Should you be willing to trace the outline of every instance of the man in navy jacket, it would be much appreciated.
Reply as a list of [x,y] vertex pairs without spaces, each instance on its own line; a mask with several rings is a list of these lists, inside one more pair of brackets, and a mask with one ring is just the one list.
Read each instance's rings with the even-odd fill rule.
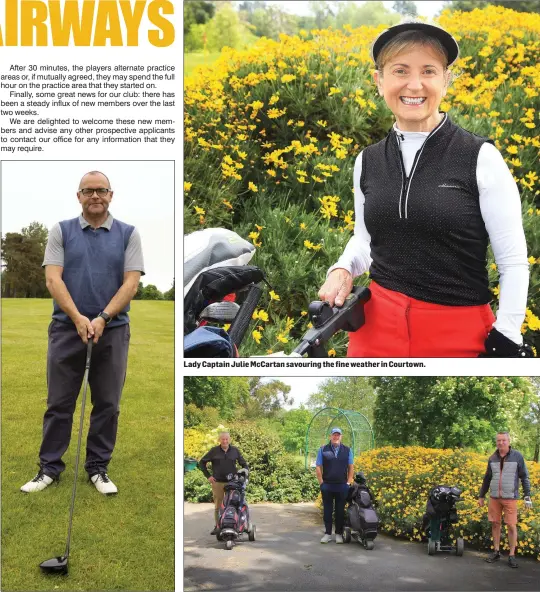
[[335,539],[338,544],[343,543],[344,510],[349,486],[353,479],[353,457],[352,450],[341,443],[342,433],[340,428],[334,427],[331,431],[330,442],[319,449],[316,462],[316,471],[321,490],[323,503],[325,529],[325,533],[320,543],[327,543],[331,541],[334,507],[335,505]]

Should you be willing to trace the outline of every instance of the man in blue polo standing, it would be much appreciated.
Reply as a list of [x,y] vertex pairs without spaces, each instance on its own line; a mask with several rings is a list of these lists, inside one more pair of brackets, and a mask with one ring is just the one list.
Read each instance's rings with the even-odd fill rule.
[[335,506],[335,539],[338,544],[343,543],[343,533],[345,506],[349,485],[353,480],[354,467],[352,450],[341,442],[343,431],[335,426],[331,431],[330,442],[319,449],[316,461],[316,473],[320,485],[323,503],[325,533],[320,543],[329,543],[332,539],[332,529],[334,508]]
[[128,312],[144,268],[140,236],[136,228],[112,217],[108,208],[113,196],[108,177],[99,171],[92,171],[82,177],[76,195],[83,212],[75,218],[54,225],[49,235],[44,261],[46,284],[54,300],[52,319],[48,331],[47,378],[48,391],[47,406],[43,422],[43,434],[39,457],[39,471],[33,479],[21,487],[23,493],[40,492],[58,479],[65,468],[62,458],[69,445],[76,402],[83,379],[88,339],[93,339],[92,359],[89,373],[92,407],[86,450],[85,468],[92,484],[102,495],[115,495],[119,491],[106,472],[116,443],[120,400],[126,374],[130,333]]

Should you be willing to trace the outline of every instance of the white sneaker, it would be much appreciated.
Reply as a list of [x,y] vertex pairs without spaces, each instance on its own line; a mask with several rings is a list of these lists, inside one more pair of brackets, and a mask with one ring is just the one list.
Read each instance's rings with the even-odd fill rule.
[[20,488],[20,491],[27,493],[41,491],[50,485],[55,479],[52,478],[46,475],[40,470],[36,476],[32,480],[28,482]]
[[336,534],[335,537],[335,542],[338,544],[342,544],[344,543],[343,538],[344,537],[340,534]]
[[332,539],[332,535],[328,534],[324,534],[320,542],[323,543],[329,543]]
[[114,484],[109,478],[106,472],[102,472],[94,475],[89,478],[99,492],[104,495],[114,495],[118,493],[118,489]]

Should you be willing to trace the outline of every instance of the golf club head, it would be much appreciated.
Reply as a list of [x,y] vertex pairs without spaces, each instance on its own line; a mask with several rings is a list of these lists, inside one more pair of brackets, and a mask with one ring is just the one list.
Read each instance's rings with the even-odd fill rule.
[[45,574],[49,574],[68,575],[68,557],[56,557],[42,562],[39,567]]
[[199,318],[203,320],[215,322],[229,323],[234,320],[240,307],[236,302],[223,301],[210,304],[201,312]]

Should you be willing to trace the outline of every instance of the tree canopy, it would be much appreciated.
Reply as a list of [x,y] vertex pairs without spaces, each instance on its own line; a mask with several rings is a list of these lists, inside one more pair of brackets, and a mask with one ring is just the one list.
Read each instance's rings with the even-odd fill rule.
[[50,297],[45,284],[45,275],[42,266],[48,234],[47,228],[39,222],[33,222],[28,226],[22,229],[20,233],[8,233],[1,239],[2,258],[4,265],[4,271],[2,275],[2,296],[22,298],[30,297],[37,298]]
[[377,444],[418,445],[437,448],[468,447],[477,449],[488,448],[493,445],[494,433],[499,430],[509,431],[517,443],[519,438],[521,420],[529,410],[532,396],[531,382],[527,379],[516,377],[507,378],[497,377],[375,377],[370,380],[377,390],[375,410],[375,425]]

